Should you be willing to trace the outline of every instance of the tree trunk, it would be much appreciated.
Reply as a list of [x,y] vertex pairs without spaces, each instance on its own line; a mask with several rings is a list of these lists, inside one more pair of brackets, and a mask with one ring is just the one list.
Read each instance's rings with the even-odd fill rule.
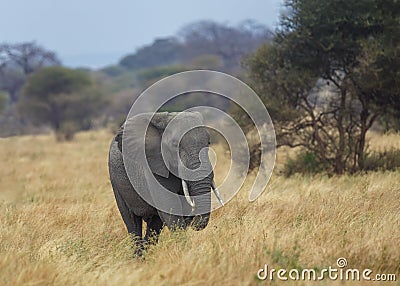
[[[360,100],[362,104],[362,110],[360,114],[360,118],[361,126],[360,134],[358,140],[358,144],[356,152],[358,168],[359,170],[363,170],[365,167],[364,157],[366,141],[366,135],[368,131],[371,127],[378,115],[377,113],[373,114],[371,117],[370,116],[369,105],[367,100],[365,99],[360,99]],[[368,120],[369,117],[371,118]]]
[[344,173],[345,169],[345,163],[343,160],[345,148],[345,129],[343,125],[344,118],[345,114],[346,104],[346,90],[342,89],[341,90],[340,107],[338,113],[337,126],[339,138],[339,145],[336,153],[335,162],[335,173],[340,175]]
[[363,170],[364,168],[364,154],[366,139],[366,134],[368,129],[367,125],[367,121],[369,113],[368,111],[368,107],[365,106],[365,103],[362,103],[363,107],[363,109],[361,112],[360,117],[361,127],[360,134],[358,140],[358,144],[356,152],[357,158],[358,170]]

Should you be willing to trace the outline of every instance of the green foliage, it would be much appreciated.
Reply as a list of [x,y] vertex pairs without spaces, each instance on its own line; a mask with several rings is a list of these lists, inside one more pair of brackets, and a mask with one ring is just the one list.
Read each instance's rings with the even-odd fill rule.
[[400,132],[400,108],[399,110],[383,114],[378,120],[379,126],[381,126],[384,133],[396,132]]
[[300,0],[287,0],[288,13],[282,17],[281,28],[277,33],[276,42],[292,67],[297,68],[299,72],[313,72],[319,77],[332,81],[341,89],[345,89],[361,102],[362,106],[370,104],[370,113],[374,112],[373,105],[389,109],[390,104],[400,106],[399,86],[400,50],[400,3],[396,1],[365,0],[340,2],[340,6],[336,1]]
[[152,68],[147,69],[143,69],[137,72],[136,76],[139,83],[142,86],[150,85],[152,83],[164,77],[177,73],[187,70],[189,69],[183,66],[174,65],[170,65],[168,66],[160,66]]
[[249,68],[254,87],[262,97],[265,103],[271,110],[277,132],[278,146],[285,145],[292,147],[301,146],[317,156],[338,174],[348,171],[353,172],[364,169],[364,154],[366,147],[366,134],[376,120],[381,114],[398,112],[400,108],[400,14],[400,1],[390,1],[366,0],[341,2],[324,0],[285,0],[286,13],[282,15],[280,24],[273,42],[260,48],[246,63]]
[[310,90],[309,82],[315,82],[317,77],[309,75],[306,72],[300,73],[296,70],[292,71],[288,70],[281,70],[276,72],[279,67],[283,64],[284,59],[278,46],[265,43],[252,55],[244,59],[244,64],[250,71],[251,83],[254,88],[258,92],[267,108],[270,115],[274,120],[280,123],[289,122],[294,120],[303,114],[299,110],[295,108],[298,102],[295,97],[287,96],[286,91],[296,89],[299,93]]
[[76,132],[80,130],[80,129],[77,123],[72,121],[66,121],[61,124],[60,129],[56,131],[56,137],[57,141],[71,141],[74,137]]
[[0,43],[0,89],[7,91],[9,95],[10,104],[15,104],[18,100],[18,95],[28,76],[29,75],[43,67],[50,66],[59,65],[60,61],[54,53],[45,49],[33,42],[25,42],[16,44]]
[[125,72],[120,74],[113,77],[106,87],[106,92],[109,94],[120,92],[124,90],[133,89],[137,88],[139,86],[137,78],[137,71],[127,71]]
[[95,88],[93,81],[88,73],[80,70],[75,70],[62,67],[50,67],[44,68],[33,74],[28,80],[24,88],[23,98],[18,105],[18,110],[21,115],[28,118],[34,123],[38,125],[50,125],[56,132],[57,138],[72,139],[74,133],[79,130],[90,129],[93,117],[96,116],[105,103],[104,99],[101,95]]
[[314,153],[307,151],[302,151],[293,158],[289,158],[284,165],[283,174],[287,177],[291,176],[297,173],[300,174],[315,174],[327,170],[327,166],[323,165]]
[[32,75],[25,87],[24,94],[29,96],[30,98],[34,98],[42,100],[51,100],[53,95],[65,94],[69,94],[80,90],[91,85],[90,75],[83,71],[70,69],[62,67],[50,67],[42,69],[38,72]]
[[[286,162],[283,169],[283,174],[287,177],[297,174],[310,175],[329,171],[329,166],[323,163],[318,159],[316,155],[310,152],[306,151],[302,151],[293,158],[289,158]],[[364,159],[365,163],[364,167],[362,171],[379,171],[386,170],[393,171],[400,168],[400,150],[392,148],[384,151],[374,151],[366,154]]]
[[400,150],[396,149],[390,149],[382,152],[372,152],[368,154],[365,155],[365,165],[364,169],[367,171],[390,170],[395,170],[399,168],[400,168]]

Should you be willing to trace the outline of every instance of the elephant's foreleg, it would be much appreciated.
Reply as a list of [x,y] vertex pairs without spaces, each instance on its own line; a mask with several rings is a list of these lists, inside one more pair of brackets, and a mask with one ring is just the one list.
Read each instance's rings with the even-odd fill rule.
[[161,219],[158,215],[154,215],[151,219],[148,220],[147,225],[146,234],[144,239],[149,243],[157,243],[159,235],[163,227],[163,223]]

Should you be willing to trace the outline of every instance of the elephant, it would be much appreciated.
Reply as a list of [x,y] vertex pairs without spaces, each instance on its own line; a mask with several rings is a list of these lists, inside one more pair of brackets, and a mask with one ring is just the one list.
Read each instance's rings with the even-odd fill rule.
[[[209,222],[211,205],[211,189],[223,203],[213,180],[214,174],[208,155],[208,147],[210,143],[210,135],[203,123],[203,118],[200,112],[171,112],[143,113],[127,119],[113,139],[110,146],[108,164],[111,183],[117,205],[128,232],[133,235],[136,242],[136,249],[135,254],[141,256],[143,251],[151,242],[156,243],[159,235],[165,225],[171,230],[184,229],[190,226],[196,230],[204,229]],[[151,201],[154,196],[149,181],[149,175],[170,192],[180,195],[182,199],[178,205],[184,210],[192,209],[191,214],[187,215],[172,213],[158,208]],[[203,173],[191,181],[181,176],[182,165],[190,171]],[[145,155],[149,168],[144,167],[144,164],[136,163],[141,151],[145,150]],[[142,226],[144,220],[147,226],[145,236],[142,238]],[[158,201],[163,201],[165,193],[156,194]],[[128,137],[127,126],[129,124],[129,140],[123,140],[124,131]],[[173,122],[173,128],[166,127]],[[130,159],[125,161],[124,154]]]

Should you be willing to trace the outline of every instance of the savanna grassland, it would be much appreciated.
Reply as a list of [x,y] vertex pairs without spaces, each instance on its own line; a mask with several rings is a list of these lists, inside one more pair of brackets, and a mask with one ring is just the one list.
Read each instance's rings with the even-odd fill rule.
[[[308,281],[259,281],[256,277],[257,270],[267,263],[269,267],[291,269],[337,267],[336,260],[340,257],[346,257],[349,267],[361,269],[370,268],[375,273],[396,273],[398,282],[357,282],[362,285],[399,285],[400,275],[400,172],[377,172],[352,176],[330,177],[324,175],[284,177],[278,174],[286,151],[280,151],[276,170],[264,194],[254,204],[246,201],[253,173],[237,196],[224,207],[212,213],[210,222],[205,230],[198,232],[190,230],[173,233],[164,228],[159,244],[151,247],[144,260],[133,259],[131,242],[116,206],[108,176],[107,165],[108,147],[112,134],[108,131],[98,131],[78,134],[73,142],[56,143],[54,136],[26,136],[0,139],[0,285],[265,285],[309,285]],[[400,135],[372,137],[371,148],[399,147]],[[221,181],[228,160],[218,157],[216,179]],[[342,281],[331,281],[327,279],[315,283],[323,285],[341,285]],[[356,282],[346,282],[352,286]]]

